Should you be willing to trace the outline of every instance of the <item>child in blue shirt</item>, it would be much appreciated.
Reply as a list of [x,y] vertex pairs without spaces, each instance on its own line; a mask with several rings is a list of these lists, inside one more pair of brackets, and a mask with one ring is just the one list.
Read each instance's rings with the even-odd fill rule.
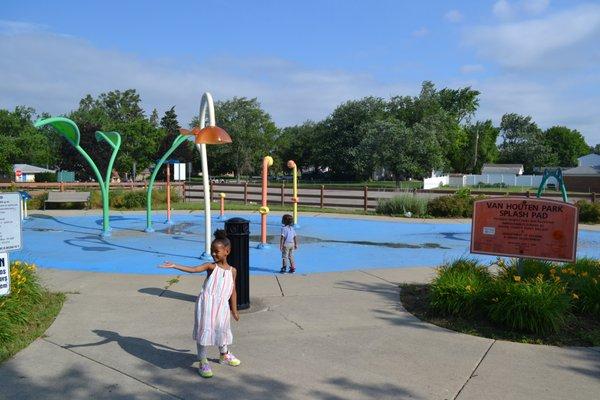
[[285,214],[282,218],[282,225],[280,241],[280,249],[282,253],[282,267],[279,273],[285,273],[287,266],[287,260],[289,260],[290,267],[288,272],[294,273],[296,268],[293,256],[293,251],[298,248],[297,235],[293,227],[293,216],[289,214]]

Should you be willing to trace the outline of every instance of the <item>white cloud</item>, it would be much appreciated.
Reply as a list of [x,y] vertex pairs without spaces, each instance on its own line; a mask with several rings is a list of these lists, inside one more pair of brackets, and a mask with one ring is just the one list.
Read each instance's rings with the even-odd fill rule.
[[119,89],[136,88],[140,94],[147,114],[155,107],[161,113],[175,105],[181,125],[187,125],[198,110],[201,93],[209,90],[217,100],[237,96],[256,97],[279,125],[300,123],[308,119],[319,120],[325,117],[344,101],[370,95],[386,97],[397,94],[416,93],[419,85],[391,84],[380,82],[368,74],[349,73],[345,71],[310,69],[282,59],[238,59],[215,56],[200,64],[186,60],[142,59],[126,53],[98,49],[79,39],[42,32],[32,34],[14,35],[0,35],[0,77],[0,107],[12,109],[16,105],[32,106],[39,112],[45,111],[55,115],[67,113],[78,107],[78,101],[88,93],[96,96],[103,92]]
[[550,0],[524,0],[520,3],[523,10],[531,14],[539,14],[545,11],[549,7]]
[[444,15],[445,20],[446,20],[453,23],[457,23],[463,21],[464,17],[462,13],[459,11],[454,9],[449,11]]
[[460,69],[461,73],[466,74],[476,73],[483,72],[485,69],[483,65],[479,64],[468,64],[460,67]]
[[597,44],[600,40],[600,5],[584,5],[579,7],[549,15],[544,18],[527,20],[521,22],[505,23],[494,26],[479,27],[469,30],[465,39],[466,43],[475,47],[481,56],[495,61],[506,68],[567,68],[584,64],[600,56]]
[[512,16],[513,12],[513,8],[509,2],[505,0],[500,0],[496,2],[495,2],[492,9],[494,14],[498,17],[503,18],[508,18]]
[[17,35],[38,32],[42,31],[47,30],[47,26],[43,25],[26,22],[4,20],[0,20],[0,34],[5,35]]
[[548,0],[522,0],[518,2],[510,2],[507,0],[499,0],[494,3],[492,9],[493,13],[499,18],[504,19],[508,19],[523,14],[537,15],[543,12],[548,8],[550,1]]
[[425,27],[421,27],[421,28],[416,30],[412,32],[412,36],[415,37],[423,37],[429,34],[429,30]]

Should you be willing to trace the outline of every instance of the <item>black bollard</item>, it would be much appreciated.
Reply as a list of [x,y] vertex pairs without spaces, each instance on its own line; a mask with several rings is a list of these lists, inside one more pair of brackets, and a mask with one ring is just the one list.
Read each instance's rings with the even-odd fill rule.
[[227,236],[231,243],[231,251],[227,258],[228,263],[237,269],[236,292],[237,290],[237,305],[239,310],[250,308],[249,278],[249,221],[242,218],[231,218],[225,222],[225,229]]

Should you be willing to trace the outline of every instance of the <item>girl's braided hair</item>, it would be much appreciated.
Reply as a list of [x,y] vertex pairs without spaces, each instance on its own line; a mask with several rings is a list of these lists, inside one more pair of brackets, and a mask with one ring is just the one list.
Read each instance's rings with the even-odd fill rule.
[[223,229],[217,229],[214,233],[215,238],[212,243],[215,244],[220,244],[224,246],[225,247],[231,247],[231,243],[229,239],[227,237],[226,231]]

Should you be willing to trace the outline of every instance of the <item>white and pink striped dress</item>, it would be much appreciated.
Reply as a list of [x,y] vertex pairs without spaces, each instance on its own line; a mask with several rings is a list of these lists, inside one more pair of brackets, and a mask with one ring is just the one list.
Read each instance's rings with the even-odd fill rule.
[[209,277],[205,281],[203,287],[197,299],[193,337],[199,344],[221,346],[231,344],[233,339],[230,327],[230,313],[229,300],[233,291],[235,283],[233,279],[232,268],[226,270],[216,265]]

